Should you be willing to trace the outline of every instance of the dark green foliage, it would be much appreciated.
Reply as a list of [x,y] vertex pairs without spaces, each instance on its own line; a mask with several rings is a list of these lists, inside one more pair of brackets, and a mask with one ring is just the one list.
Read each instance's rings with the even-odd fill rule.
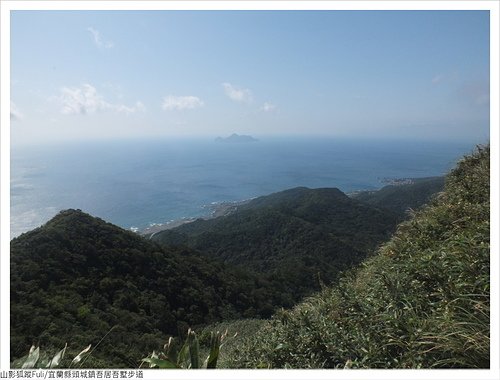
[[93,347],[106,335],[93,355],[93,365],[109,367],[137,367],[141,358],[162,344],[162,337],[186,331],[188,326],[195,326],[221,320],[245,317],[269,317],[276,306],[281,305],[280,296],[269,283],[241,270],[232,270],[225,265],[199,255],[188,249],[165,249],[136,235],[77,210],[68,210],[60,213],[45,225],[11,241],[11,358],[17,358],[25,355],[32,344],[40,345],[44,351],[59,349],[68,343],[68,351],[77,351],[91,343]]
[[[317,189],[297,188],[255,199],[228,216],[206,221],[197,221],[154,236],[163,246],[76,210],[65,210],[45,225],[11,241],[11,358],[24,357],[32,345],[41,346],[45,356],[37,363],[48,362],[67,343],[66,358],[73,357],[90,344],[92,348],[78,365],[89,367],[137,367],[144,356],[163,345],[165,337],[176,336],[189,341],[181,357],[194,357],[191,367],[200,367],[199,355],[214,351],[208,366],[267,367],[404,367],[488,367],[489,361],[489,147],[461,162],[446,180],[446,190],[432,205],[401,225],[391,241],[357,271],[349,269],[364,260],[393,230],[398,218],[394,212],[381,207],[388,198],[381,197],[375,207],[349,198],[337,189]],[[201,330],[199,341],[184,335],[190,326],[197,329],[207,324],[244,318],[268,318],[281,306],[292,307],[297,300],[321,287],[322,292],[289,311],[277,312],[271,322],[259,320],[237,321],[229,325],[229,335],[242,331],[219,355],[217,338]],[[420,196],[412,190],[400,199],[392,192],[395,209]],[[336,283],[343,270],[343,278],[334,288],[326,288],[323,283]],[[24,360],[13,360],[13,366],[23,365]]]
[[321,282],[328,283],[334,282],[340,272],[359,263],[383,241],[388,239],[396,224],[396,217],[391,213],[383,211],[349,198],[338,189],[310,189],[302,187],[288,190],[255,199],[242,206],[233,214],[209,220],[199,220],[154,235],[152,239],[166,245],[183,244],[200,251],[208,256],[218,258],[229,264],[235,265],[261,273],[289,300],[287,307],[315,290],[319,290]]
[[489,147],[485,147],[461,161],[446,179],[446,190],[428,207],[418,212],[408,221],[401,224],[392,239],[381,248],[378,255],[368,260],[359,270],[346,273],[338,285],[327,289],[303,302],[292,310],[279,312],[250,340],[230,353],[230,362],[233,367],[297,368],[489,368],[490,331],[489,304],[490,293],[489,262],[490,258]]
[[444,189],[445,177],[431,177],[427,178],[414,179],[412,184],[396,185],[388,185],[377,191],[365,191],[354,194],[353,198],[373,206],[383,208],[391,211],[397,214],[400,219],[407,219],[409,209],[416,210],[431,201],[432,197]]

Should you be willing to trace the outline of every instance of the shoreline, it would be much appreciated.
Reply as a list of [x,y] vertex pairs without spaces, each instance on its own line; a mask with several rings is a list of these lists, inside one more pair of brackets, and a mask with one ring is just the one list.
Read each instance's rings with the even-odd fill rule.
[[[130,230],[142,236],[149,236],[150,239],[155,234],[162,231],[172,229],[197,220],[208,220],[217,218],[222,216],[226,216],[236,212],[239,206],[246,204],[257,197],[251,198],[239,201],[228,201],[212,202],[211,204],[200,206],[209,212],[207,214],[194,217],[184,217],[163,223],[151,223],[149,227],[142,228],[131,227]],[[355,190],[344,193],[351,198],[363,193],[371,193],[376,192],[387,186],[401,186],[414,184],[419,181],[438,177],[440,176],[432,176],[430,177],[415,177],[411,178],[407,177],[401,178],[389,178],[391,177],[377,178],[381,185],[380,187],[375,189]]]
[[164,223],[151,223],[150,226],[142,229],[131,226],[130,230],[142,236],[149,236],[150,238],[155,234],[162,231],[172,229],[181,226],[181,225],[193,222],[197,220],[207,220],[214,219],[221,216],[226,216],[235,212],[239,206],[244,205],[256,197],[239,201],[229,201],[213,202],[208,205],[203,205],[202,208],[207,210],[208,214],[195,217],[184,217],[180,219],[171,220]]

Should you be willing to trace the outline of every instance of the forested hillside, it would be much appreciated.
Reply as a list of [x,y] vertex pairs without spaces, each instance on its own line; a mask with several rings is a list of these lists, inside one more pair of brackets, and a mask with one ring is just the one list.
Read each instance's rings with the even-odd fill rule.
[[300,187],[257,198],[246,204],[238,207],[237,211],[230,215],[208,220],[200,220],[155,234],[151,239],[167,246],[174,245],[191,247],[210,257],[220,259],[227,263],[265,274],[283,290],[293,289],[293,301],[320,289],[319,277],[324,283],[330,283],[336,279],[339,273],[359,263],[375,250],[378,244],[388,239],[396,226],[396,216],[391,212],[382,210],[349,198],[339,190],[334,188],[312,189]]
[[339,285],[326,289],[290,310],[277,313],[257,334],[253,334],[246,342],[228,353],[234,367],[269,368],[489,368],[490,330],[489,304],[490,294],[490,256],[489,147],[484,147],[465,159],[447,176],[445,190],[430,206],[416,213],[409,221],[402,223],[390,241],[382,246],[377,256],[370,259],[358,270],[345,274]]
[[438,193],[443,190],[445,181],[444,177],[432,177],[426,178],[413,179],[413,183],[400,185],[388,185],[377,191],[365,191],[354,194],[353,198],[373,206],[386,209],[396,213],[401,220],[408,217],[407,211],[410,209],[415,210],[428,203]]
[[[371,258],[376,250],[394,231],[404,206],[428,201],[431,189],[439,188],[438,180],[406,188],[384,189],[360,200],[350,198],[337,189],[296,188],[258,198],[239,206],[234,214],[209,220],[200,220],[145,238],[77,210],[64,210],[46,224],[11,241],[11,358],[24,356],[34,343],[48,352],[55,352],[68,343],[68,352],[77,353],[91,343],[94,349],[86,367],[137,367],[142,357],[165,344],[166,337],[184,335],[189,327],[200,328],[213,323],[251,318],[270,318],[281,306],[290,310],[276,313],[271,322],[235,323],[251,331],[264,326],[249,342],[240,336],[223,358],[224,365],[240,367],[334,367],[347,365],[365,367],[472,366],[485,364],[475,362],[479,351],[486,355],[487,334],[484,328],[488,309],[487,254],[489,250],[486,217],[489,213],[487,174],[489,149],[482,149],[479,153],[461,163],[448,178],[446,190],[432,206],[400,226],[394,238],[382,248],[378,256]],[[454,352],[439,352],[448,343],[468,347],[462,357]],[[321,289],[320,293],[293,309],[297,302]],[[444,341],[433,342],[438,331],[445,331]],[[368,258],[359,273],[352,269]],[[462,313],[470,317],[470,324],[464,323]]]
[[90,344],[95,345],[105,337],[93,355],[93,362],[88,365],[110,367],[137,367],[144,354],[163,345],[167,336],[186,333],[187,328],[225,319],[248,317],[269,317],[276,307],[283,304],[282,296],[265,280],[199,255],[188,249],[166,249],[147,241],[139,236],[77,210],[66,210],[41,227],[11,241],[11,357],[15,358],[25,355],[33,343],[39,344],[45,349],[61,349],[67,341],[70,350],[78,351]]

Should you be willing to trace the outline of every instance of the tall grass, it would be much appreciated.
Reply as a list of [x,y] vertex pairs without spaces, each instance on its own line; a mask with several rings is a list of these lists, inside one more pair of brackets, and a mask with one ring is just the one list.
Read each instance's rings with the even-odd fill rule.
[[141,364],[148,363],[150,368],[171,369],[198,369],[202,368],[209,369],[215,369],[219,358],[220,350],[229,335],[227,329],[223,334],[219,331],[210,333],[209,350],[208,356],[203,360],[199,342],[197,335],[193,330],[189,329],[184,344],[179,348],[177,347],[175,339],[171,337],[165,346],[163,351],[158,353],[154,352],[149,356],[143,359]]
[[479,147],[474,154],[463,159],[447,177],[445,190],[428,208],[415,212],[411,220],[401,224],[392,239],[381,247],[377,255],[366,262],[359,270],[348,272],[336,287],[326,289],[291,310],[282,310],[251,339],[231,352],[230,364],[234,367],[263,368],[489,368],[489,296],[489,233],[489,147]]
[[91,361],[92,355],[106,337],[118,326],[116,324],[105,334],[95,346],[89,345],[78,353],[73,359],[69,360],[67,356],[68,345],[67,342],[62,350],[58,351],[52,356],[50,352],[54,350],[41,351],[39,346],[32,345],[28,354],[24,357],[14,360],[11,364],[12,368],[34,369],[71,368],[85,368],[84,365],[90,358],[91,362],[86,366],[92,368],[99,367],[103,367],[99,361]]

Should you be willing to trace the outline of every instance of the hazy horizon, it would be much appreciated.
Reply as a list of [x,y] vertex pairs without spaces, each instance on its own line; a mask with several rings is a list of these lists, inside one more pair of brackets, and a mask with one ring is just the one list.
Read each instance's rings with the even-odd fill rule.
[[384,186],[383,179],[432,177],[446,174],[461,157],[474,149],[473,144],[448,141],[434,142],[416,140],[392,142],[377,141],[372,139],[284,138],[264,138],[257,142],[241,143],[223,143],[200,138],[195,140],[189,139],[138,139],[68,143],[48,146],[41,144],[24,149],[12,149],[10,189],[11,238],[32,229],[47,221],[62,209],[77,208],[127,229],[143,229],[152,224],[206,215],[214,202],[239,201],[296,187],[323,188],[337,188],[345,192],[377,189]]
[[13,11],[11,18],[11,141],[13,145],[124,138],[195,137],[227,136],[233,133],[261,136],[315,136],[442,140],[449,138],[483,143],[489,139],[489,11],[42,11]]

